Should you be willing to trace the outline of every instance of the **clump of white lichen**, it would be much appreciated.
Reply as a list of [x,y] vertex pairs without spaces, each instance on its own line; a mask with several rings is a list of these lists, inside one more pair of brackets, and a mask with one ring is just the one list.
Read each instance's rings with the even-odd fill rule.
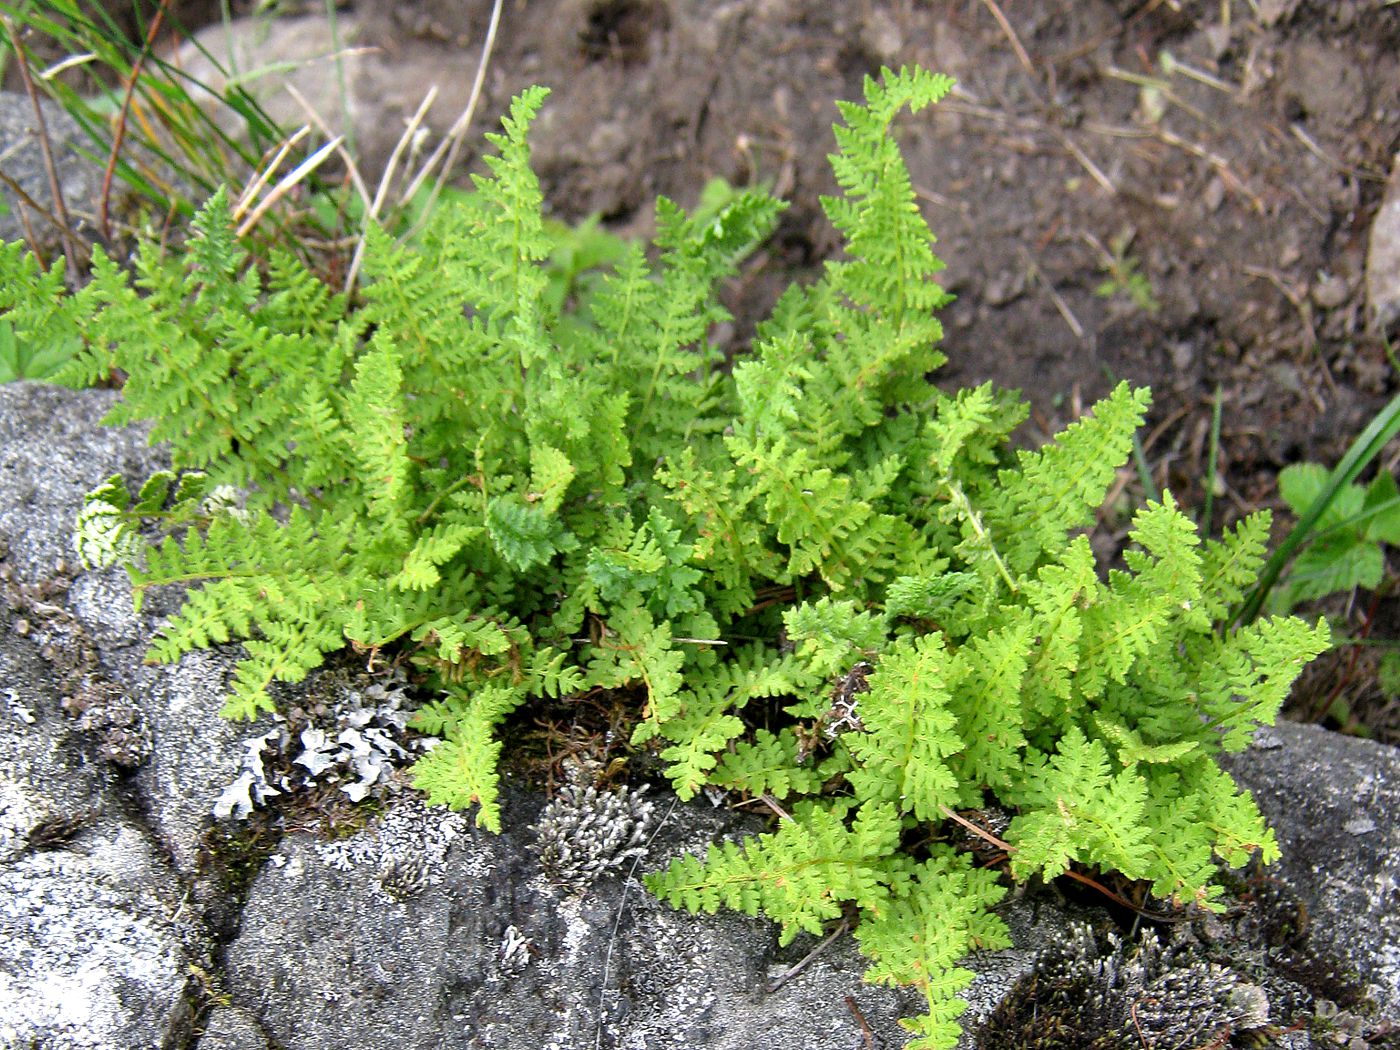
[[1269,1023],[1269,1001],[1263,989],[1241,977],[1236,971],[1205,958],[1188,931],[1164,943],[1151,929],[1131,943],[1110,932],[1102,943],[1087,925],[1072,922],[1064,938],[1040,956],[1033,972],[1003,1002],[978,1035],[978,1050],[996,1050],[1013,1046],[1027,1050],[1074,1047],[1083,1050],[1162,1050],[1179,1047],[1220,1046],[1234,1033],[1262,1028]]
[[646,797],[647,787],[601,790],[594,781],[595,770],[582,763],[566,766],[567,780],[530,829],[536,834],[535,849],[543,870],[551,880],[574,891],[582,891],[600,877],[644,855],[654,819],[654,803]]
[[372,867],[381,889],[388,898],[404,900],[442,882],[447,852],[455,840],[468,832],[468,821],[463,815],[438,808],[428,808],[417,795],[407,794],[396,801],[382,816],[363,832],[342,840],[316,844],[316,852],[327,865],[344,872],[361,867]]
[[418,757],[419,741],[410,739],[406,727],[411,716],[405,693],[408,684],[397,669],[375,679],[328,672],[317,685],[317,695],[305,705],[294,707],[288,716],[274,715],[274,728],[241,741],[244,750],[238,777],[224,789],[213,808],[214,817],[244,819],[271,797],[323,786],[334,786],[353,803],[394,793],[400,785],[393,772]]

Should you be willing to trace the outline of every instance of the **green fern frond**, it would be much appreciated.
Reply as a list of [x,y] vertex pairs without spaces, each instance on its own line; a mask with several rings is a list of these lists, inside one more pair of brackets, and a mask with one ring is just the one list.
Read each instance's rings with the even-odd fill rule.
[[863,952],[873,961],[864,978],[871,983],[913,986],[923,994],[928,1012],[912,1018],[901,1019],[901,1025],[919,1037],[906,1045],[907,1050],[949,1050],[956,1045],[962,1031],[956,1020],[968,1005],[957,996],[973,980],[972,972],[956,964],[972,949],[994,950],[1011,944],[1005,925],[989,910],[1006,894],[991,872],[972,869],[968,856],[939,845],[933,856],[918,867],[906,891],[890,902],[882,914],[862,921],[856,932]]
[[1000,498],[985,509],[995,534],[1001,537],[1005,558],[1015,574],[1029,572],[1044,551],[1062,548],[1067,531],[1090,523],[1120,465],[1125,462],[1132,447],[1132,436],[1141,424],[1151,398],[1145,389],[1132,390],[1123,382],[1106,398],[1094,404],[1093,416],[1072,424],[1057,436],[1055,443],[1038,452],[1019,452],[1019,469],[1001,472],[999,478]]
[[952,82],[915,69],[866,81],[864,103],[842,103],[833,167],[842,195],[822,202],[845,247],[816,283],[789,288],[732,362],[712,340],[727,315],[718,292],[741,258],[772,230],[782,205],[761,191],[710,192],[693,213],[659,200],[654,243],[598,253],[611,272],[580,274],[544,212],[527,136],[545,93],[531,90],[514,101],[471,192],[436,211],[411,243],[369,228],[358,299],[346,301],[286,254],[254,261],[234,233],[225,192],[202,209],[184,253],[146,244],[130,272],[97,250],[91,282],[75,294],[13,249],[0,249],[0,334],[72,345],[69,380],[128,375],[112,422],[148,421],[175,463],[132,494],[120,477],[99,483],[84,505],[76,539],[85,564],[126,563],[138,602],[150,587],[182,583],[189,593],[151,649],[162,661],[207,644],[244,643],[225,713],[246,718],[270,709],[269,684],[297,680],[342,644],[389,654],[442,694],[417,708],[413,725],[444,740],[413,769],[432,802],[475,811],[480,826],[500,828],[497,764],[504,720],[520,706],[606,695],[638,749],[660,759],[681,798],[712,788],[780,799],[793,818],[743,845],[725,843],[647,879],[654,891],[681,907],[768,914],[791,936],[849,918],[871,963],[868,979],[917,987],[927,1005],[907,1023],[917,1048],[953,1045],[966,951],[1003,945],[999,875],[947,847],[949,812],[993,803],[1013,809],[1011,878],[1054,877],[1075,865],[1111,869],[1181,900],[1215,907],[1214,864],[1278,852],[1253,802],[1214,763],[1275,715],[1301,665],[1327,645],[1327,628],[1289,619],[1222,625],[1262,564],[1269,523],[1261,515],[1204,545],[1169,495],[1137,512],[1121,566],[1101,575],[1085,528],[1129,454],[1149,398],[1122,385],[1043,449],[1015,452],[1011,434],[1027,413],[1018,396],[989,386],[943,394],[928,379],[941,362],[939,262],[894,134],[898,113],[936,103]]
[[447,738],[412,766],[413,785],[427,794],[429,803],[461,810],[477,804],[476,824],[495,832],[500,832],[497,762],[501,745],[494,732],[501,721],[525,699],[525,692],[517,687],[488,686],[473,694],[450,693],[446,704],[451,714],[439,711],[419,725],[430,724],[447,733]]
[[740,791],[749,796],[770,795],[780,800],[794,794],[803,795],[818,793],[825,779],[815,763],[799,764],[797,735],[789,728],[776,735],[765,729],[756,730],[752,741],[739,740],[732,751],[721,758],[708,780],[717,787]]
[[787,944],[801,931],[821,935],[824,922],[840,917],[843,901],[852,901],[863,910],[881,912],[891,897],[892,887],[906,881],[890,862],[901,830],[894,808],[885,804],[873,803],[860,807],[851,826],[844,820],[846,806],[827,808],[805,804],[794,808],[793,820],[784,822],[776,832],[747,840],[741,846],[726,842],[711,847],[704,862],[683,854],[664,871],[644,877],[649,890],[674,905],[692,911],[716,912],[721,905],[751,915],[762,913],[782,924],[780,943]]
[[886,651],[869,680],[869,691],[859,696],[859,716],[865,731],[845,737],[859,765],[847,777],[858,799],[888,801],[922,821],[941,822],[943,807],[957,802],[958,781],[946,763],[947,757],[963,749],[964,743],[954,730],[957,721],[950,710],[952,689],[958,684],[950,681],[950,658],[940,634],[929,634],[914,639],[900,638]]

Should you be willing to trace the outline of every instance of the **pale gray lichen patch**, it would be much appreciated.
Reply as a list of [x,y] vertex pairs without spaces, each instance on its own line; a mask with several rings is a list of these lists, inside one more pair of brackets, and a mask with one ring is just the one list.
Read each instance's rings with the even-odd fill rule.
[[407,684],[400,671],[376,678],[333,670],[319,675],[304,706],[294,707],[289,716],[274,715],[275,729],[246,738],[238,777],[224,789],[212,810],[217,819],[245,819],[268,799],[330,784],[355,803],[372,797],[382,800],[398,792],[400,781],[395,772],[412,761],[425,742],[408,738]]
[[447,852],[455,840],[469,831],[465,816],[439,808],[430,808],[417,796],[405,796],[388,809],[380,819],[360,833],[341,841],[317,844],[314,850],[327,865],[343,872],[366,865],[374,870],[382,892],[390,899],[400,900],[442,883]]

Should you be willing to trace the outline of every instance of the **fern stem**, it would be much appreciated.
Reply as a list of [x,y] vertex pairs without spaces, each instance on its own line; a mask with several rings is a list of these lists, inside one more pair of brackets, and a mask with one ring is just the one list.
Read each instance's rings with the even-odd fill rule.
[[952,500],[962,517],[972,529],[979,543],[990,555],[999,573],[1013,595],[1020,590],[998,552],[989,534],[982,524],[980,518],[960,485],[949,476],[945,476],[944,484],[952,496]]

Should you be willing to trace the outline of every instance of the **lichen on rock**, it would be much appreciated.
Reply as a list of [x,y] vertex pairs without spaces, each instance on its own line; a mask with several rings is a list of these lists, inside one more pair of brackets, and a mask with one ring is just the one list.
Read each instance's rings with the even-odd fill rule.
[[600,790],[593,781],[594,771],[582,763],[567,766],[568,780],[531,828],[536,835],[535,849],[545,874],[553,881],[576,892],[584,892],[596,879],[644,855],[653,822],[655,804],[645,796],[647,787]]

